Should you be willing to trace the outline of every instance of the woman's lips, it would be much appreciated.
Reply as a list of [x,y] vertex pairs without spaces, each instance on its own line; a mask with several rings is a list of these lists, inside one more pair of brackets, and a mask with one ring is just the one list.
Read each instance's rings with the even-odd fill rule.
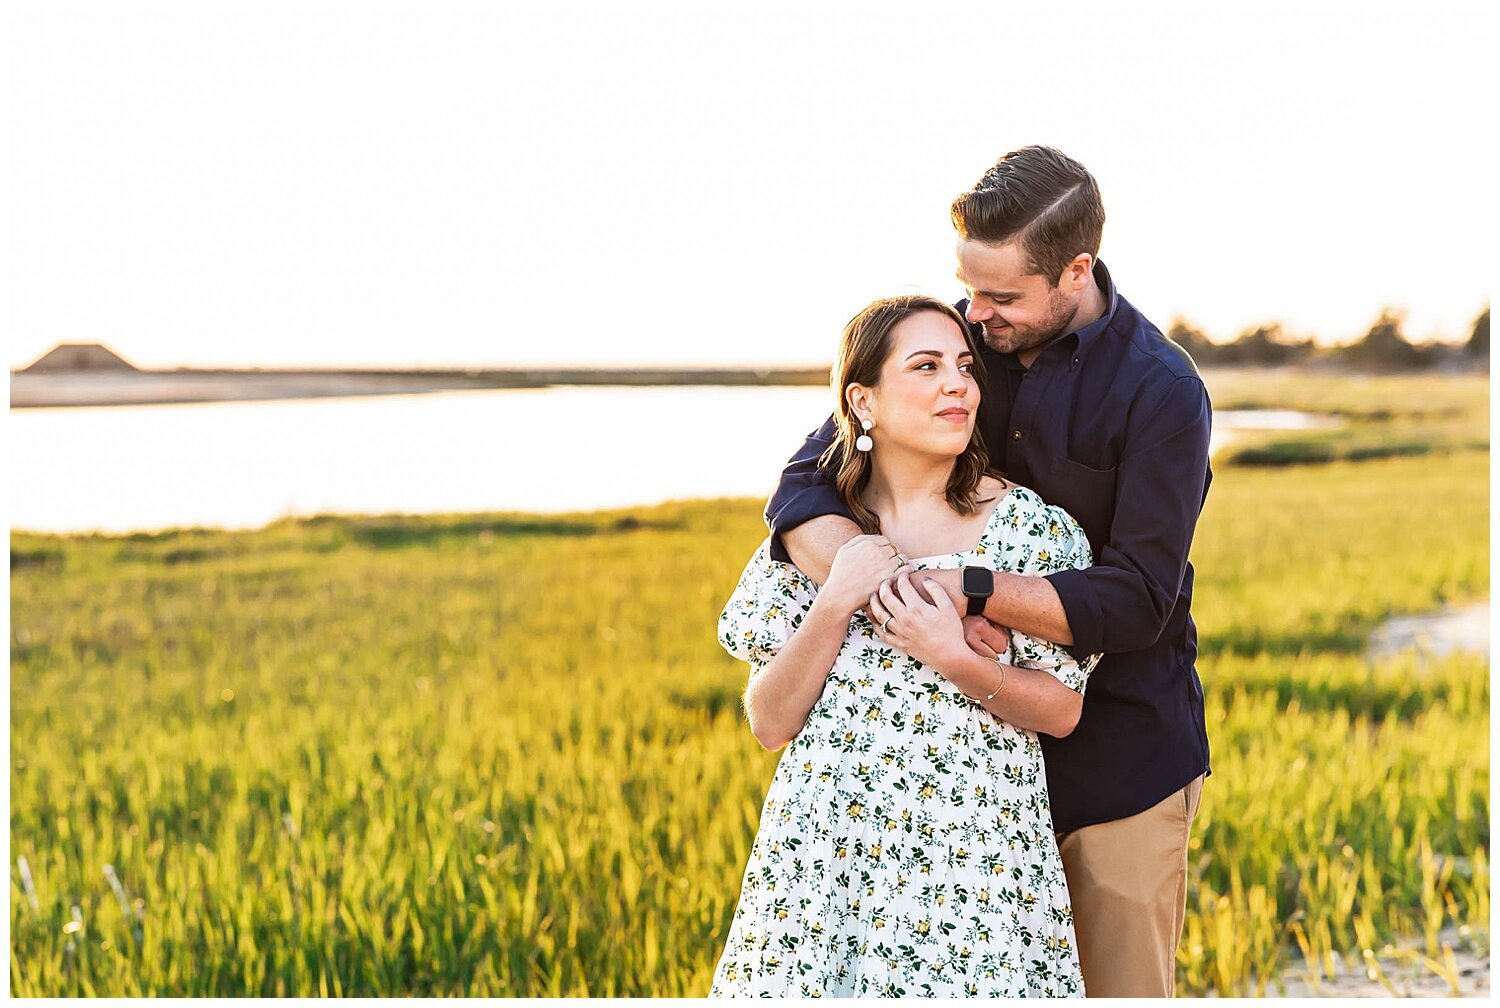
[[937,414],[938,417],[952,422],[959,423],[965,422],[969,415],[969,411],[961,409],[948,409]]

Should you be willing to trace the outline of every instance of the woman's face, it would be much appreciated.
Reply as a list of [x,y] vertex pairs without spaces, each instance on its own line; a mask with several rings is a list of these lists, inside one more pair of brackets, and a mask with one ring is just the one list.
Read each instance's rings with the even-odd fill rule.
[[973,371],[974,361],[968,343],[953,319],[934,311],[921,311],[902,320],[892,329],[890,352],[882,366],[877,386],[863,388],[851,399],[857,416],[867,416],[875,422],[871,433],[875,452],[896,447],[923,454],[957,457],[968,447],[974,428],[980,393]]

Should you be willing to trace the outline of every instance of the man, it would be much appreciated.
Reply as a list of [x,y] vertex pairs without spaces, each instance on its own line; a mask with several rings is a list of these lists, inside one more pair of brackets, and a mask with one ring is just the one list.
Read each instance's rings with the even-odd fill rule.
[[[1050,147],[1028,147],[1007,154],[950,208],[958,237],[958,278],[970,295],[957,305],[974,328],[988,374],[978,423],[994,467],[1074,515],[1090,539],[1096,566],[1038,578],[996,573],[988,599],[973,578],[966,597],[961,571],[930,572],[962,611],[983,612],[964,621],[970,646],[988,657],[1003,651],[1007,639],[991,623],[1066,645],[1076,656],[1104,653],[1089,682],[1081,721],[1066,739],[1042,736],[1054,823],[1069,882],[1086,993],[1092,996],[1171,996],[1175,954],[1185,911],[1188,836],[1209,764],[1202,689],[1195,670],[1196,632],[1189,610],[1194,576],[1187,554],[1211,478],[1207,455],[1212,408],[1192,360],[1119,295],[1098,254],[1105,215],[1096,182],[1083,166]],[[840,545],[859,532],[816,462],[833,437],[831,421],[810,437],[788,466],[766,512],[776,559],[790,560],[821,584]]]

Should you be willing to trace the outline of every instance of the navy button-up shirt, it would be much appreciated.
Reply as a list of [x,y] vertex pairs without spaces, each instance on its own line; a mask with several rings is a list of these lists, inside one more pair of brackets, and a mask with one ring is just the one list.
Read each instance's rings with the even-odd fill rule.
[[[1080,722],[1066,739],[1041,735],[1055,829],[1060,832],[1135,815],[1210,771],[1202,687],[1195,669],[1198,637],[1189,611],[1194,574],[1187,553],[1211,479],[1208,456],[1212,406],[1192,360],[1117,293],[1103,262],[1095,262],[1094,277],[1109,302],[1105,316],[1048,344],[1027,369],[1011,353],[999,354],[984,346],[980,326],[973,329],[988,374],[977,421],[993,467],[1073,515],[1090,539],[1096,566],[1049,575],[1068,618],[1075,656],[1104,653],[1090,677]],[[834,437],[831,417],[790,461],[767,508],[774,557],[789,561],[778,534],[824,514],[850,515],[816,461]]]

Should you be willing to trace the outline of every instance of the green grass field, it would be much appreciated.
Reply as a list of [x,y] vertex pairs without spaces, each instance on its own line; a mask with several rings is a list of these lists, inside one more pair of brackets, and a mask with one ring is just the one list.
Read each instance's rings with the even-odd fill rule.
[[[309,519],[245,533],[190,531],[119,537],[12,536],[11,979],[13,995],[703,995],[719,953],[775,755],[758,749],[738,707],[746,671],[714,643],[716,615],[763,530],[757,501],[707,501],[566,517],[513,515]],[[1488,597],[1486,382],[1475,378],[1431,388],[1382,379],[1385,437],[1444,390],[1461,406],[1426,454],[1314,465],[1219,467],[1193,552],[1213,765],[1194,835],[1187,924],[1178,961],[1182,993],[1257,994],[1294,958],[1331,970],[1333,956],[1407,939],[1442,974],[1444,929],[1488,948],[1489,667],[1482,657],[1365,659],[1364,639],[1384,618]],[[1362,403],[1367,393],[1321,379],[1320,403]],[[1287,381],[1282,404],[1313,392]]]

